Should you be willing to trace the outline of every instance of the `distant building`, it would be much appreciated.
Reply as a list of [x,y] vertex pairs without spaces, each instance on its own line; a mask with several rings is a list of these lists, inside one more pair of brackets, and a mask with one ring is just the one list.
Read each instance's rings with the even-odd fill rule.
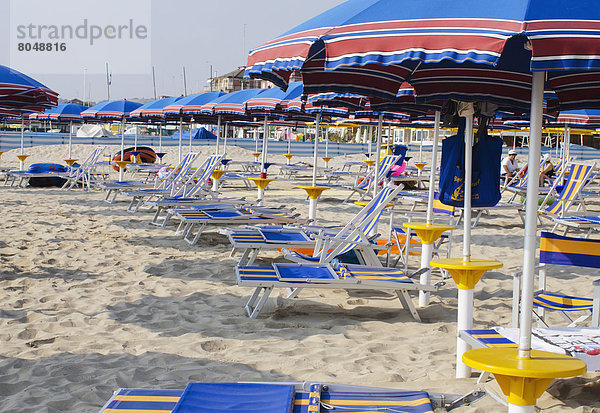
[[218,91],[227,92],[227,93],[244,89],[257,88],[268,88],[273,87],[273,84],[269,81],[257,79],[244,79],[244,73],[246,68],[244,66],[240,66],[235,70],[220,76],[211,78],[208,81],[207,91]]

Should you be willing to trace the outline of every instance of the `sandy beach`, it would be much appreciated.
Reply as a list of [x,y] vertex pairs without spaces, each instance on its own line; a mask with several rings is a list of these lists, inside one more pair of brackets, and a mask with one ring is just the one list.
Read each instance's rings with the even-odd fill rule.
[[[103,201],[104,193],[0,186],[3,222],[0,243],[0,343],[0,412],[97,412],[119,387],[182,388],[190,381],[319,381],[462,393],[475,389],[477,374],[470,379],[455,379],[457,289],[452,280],[433,297],[430,305],[418,310],[424,322],[417,324],[392,293],[378,291],[304,290],[297,299],[286,299],[284,290],[276,290],[258,319],[249,320],[243,308],[253,289],[236,286],[235,261],[229,257],[230,242],[213,228],[204,233],[199,244],[191,246],[175,235],[174,226],[159,228],[150,224],[150,212],[128,213],[124,196],[111,206]],[[502,210],[484,218],[472,234],[473,257],[500,259],[505,267],[487,273],[475,289],[474,328],[511,325],[512,273],[522,265],[523,227],[516,211]],[[537,404],[544,412],[600,412],[600,374],[591,372],[580,377],[555,381]],[[319,204],[318,217],[321,224],[345,224],[359,209],[357,205],[340,203],[348,191],[334,188],[326,192]],[[571,272],[557,271],[549,273],[549,288],[567,293],[591,295],[591,285],[599,273],[589,268]],[[297,182],[277,181],[265,192],[266,205],[295,207],[304,219],[308,216],[308,204]],[[32,156],[26,162],[58,162],[67,155],[67,146],[26,148]],[[499,412],[507,409],[488,397],[474,405],[456,410],[463,412]],[[256,199],[256,191],[246,189],[238,183],[227,183],[222,194]],[[252,159],[248,151],[231,147],[227,156],[235,160]],[[93,147],[86,145],[73,145],[73,156],[83,160]],[[453,256],[461,253],[462,229],[454,230]],[[1,156],[0,165],[18,166],[13,150]],[[275,252],[261,255],[263,264],[284,259]],[[362,160],[362,155],[334,158],[332,167],[349,160]],[[387,238],[388,216],[383,216],[379,231]],[[590,211],[600,211],[600,199],[587,202]],[[176,149],[172,147],[165,161],[176,162]],[[213,148],[203,147],[199,159],[205,158]],[[419,257],[412,257],[411,269],[419,267]],[[274,162],[286,162],[282,155],[274,155]],[[104,152],[113,153],[119,149],[115,145]]]

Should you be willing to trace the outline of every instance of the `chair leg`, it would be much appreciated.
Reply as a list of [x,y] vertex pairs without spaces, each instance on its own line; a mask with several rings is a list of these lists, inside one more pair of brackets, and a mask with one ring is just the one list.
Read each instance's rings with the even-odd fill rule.
[[291,289],[293,288],[288,288],[288,293],[287,298],[294,299],[292,298],[296,298],[303,289],[304,288],[298,287],[298,288]]
[[406,290],[396,290],[397,295],[402,304],[403,308],[409,311],[415,320],[415,321],[420,322],[422,321],[411,298]]
[[[252,319],[256,319],[258,315],[264,306],[270,294],[273,289],[272,287],[257,287],[253,293],[245,307],[248,315]],[[261,297],[261,292],[263,293]]]

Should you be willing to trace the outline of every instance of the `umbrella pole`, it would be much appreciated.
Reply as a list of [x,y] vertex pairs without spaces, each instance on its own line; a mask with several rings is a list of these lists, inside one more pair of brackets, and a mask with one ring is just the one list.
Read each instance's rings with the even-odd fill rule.
[[159,153],[162,153],[162,124],[159,124]]
[[[121,126],[121,153],[120,160],[124,162],[124,144],[125,124],[125,118],[123,115]],[[120,167],[119,170],[119,181],[123,181],[124,175],[124,168]]]
[[227,144],[228,135],[229,131],[229,125],[226,121],[225,123],[224,128],[224,135],[223,152],[223,156],[227,155],[226,154]]
[[535,259],[537,244],[537,226],[539,179],[539,161],[541,153],[542,110],[545,72],[534,72],[533,76],[530,123],[531,123],[528,165],[527,197],[526,201],[524,247],[522,284],[518,358],[531,358],[531,337],[535,263]]
[[189,125],[190,130],[189,147],[189,153],[193,152],[192,151],[192,141],[193,127],[193,123],[190,123],[190,127]]
[[[438,155],[439,129],[441,114],[438,110],[435,113],[435,119],[433,143],[430,178],[429,185],[427,212],[427,225],[430,226],[433,224],[433,205],[435,190],[437,157]],[[433,256],[433,244],[429,243],[422,243],[421,260],[420,268],[428,268],[430,270],[420,276],[420,283],[426,285],[430,285],[431,281],[431,265],[430,263]],[[419,306],[423,307],[429,304],[430,300],[430,292],[420,291],[419,294]]]
[[[471,237],[471,211],[472,189],[472,152],[473,130],[473,115],[471,114],[466,117],[465,140],[465,167],[464,190],[464,204],[463,209],[464,217],[463,250],[463,256],[462,260],[467,263],[471,261],[471,253],[470,249]],[[473,320],[473,288],[458,288],[458,306],[457,331],[468,330],[472,328]],[[466,378],[470,376],[472,369],[462,362],[462,357],[464,353],[470,349],[469,345],[457,335],[456,378]]]
[[180,118],[180,122],[179,127],[180,131],[179,140],[179,163],[181,163],[182,159],[182,146],[183,128],[183,121],[181,116]]
[[134,150],[137,151],[137,147],[138,133],[138,127],[139,126],[135,125],[134,140]]
[[70,126],[69,124],[70,129],[69,134],[69,140],[68,155],[68,159],[72,159],[71,153],[72,147],[72,121],[70,121]]
[[218,155],[219,153],[219,148],[221,132],[221,115],[218,115],[217,122],[217,135],[216,144],[215,155]]
[[[373,187],[373,197],[377,196],[378,190],[378,174],[380,166],[380,156],[382,136],[383,118],[383,113],[380,113],[378,121],[377,138],[376,148],[375,169],[373,177],[374,178]],[[376,227],[372,229],[376,231]]]
[[325,144],[325,156],[328,157],[329,138],[329,127],[326,127],[325,130],[325,135],[326,139]]
[[[268,141],[269,132],[268,127],[269,129],[268,122],[268,116],[265,115],[264,124],[264,132],[262,149],[261,160],[261,172],[260,179],[267,179],[267,170],[266,163],[267,159]],[[258,185],[258,205],[261,206],[263,205],[264,197],[264,190],[266,188],[262,185]]]
[[[21,130],[20,149],[20,154],[23,155],[24,155],[24,116],[22,113],[21,124]],[[20,166],[19,168],[21,171],[24,170],[24,160],[20,160],[19,164]]]
[[370,125],[368,131],[368,146],[369,158],[371,157],[372,153],[372,125]]

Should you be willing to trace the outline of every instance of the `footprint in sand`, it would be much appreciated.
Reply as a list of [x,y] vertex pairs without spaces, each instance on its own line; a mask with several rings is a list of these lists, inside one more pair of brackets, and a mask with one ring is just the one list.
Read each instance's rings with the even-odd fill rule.
[[204,351],[211,352],[216,352],[225,350],[229,348],[229,346],[224,341],[220,340],[210,340],[212,341],[208,341],[201,343],[201,347]]

